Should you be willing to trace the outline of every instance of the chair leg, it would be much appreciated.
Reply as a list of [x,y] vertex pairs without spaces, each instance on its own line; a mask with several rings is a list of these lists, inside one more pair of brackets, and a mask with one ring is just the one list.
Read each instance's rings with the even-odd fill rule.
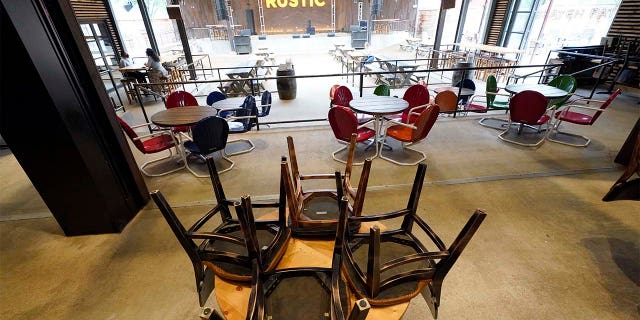
[[428,306],[431,312],[434,319],[437,319],[438,314],[439,300],[439,292],[433,292],[435,291],[431,283],[430,283],[426,286],[425,286],[421,292],[421,294],[427,303]]
[[[402,145],[402,149],[403,151],[408,150],[416,153],[420,155],[420,159],[416,161],[412,162],[402,162],[387,156],[384,156],[381,150],[380,154],[380,158],[399,165],[406,166],[411,166],[416,165],[426,160],[426,156],[423,152],[410,148],[408,148],[403,142]],[[386,139],[386,134],[383,140],[383,144]]]
[[[558,122],[552,126],[547,135],[546,139],[552,142],[558,143],[571,146],[578,147],[587,147],[591,141],[588,137],[576,134],[565,132],[559,130],[559,126],[562,121],[558,119]],[[560,135],[563,135],[571,137],[580,138],[584,140],[584,143],[580,144],[570,143],[572,142],[565,141],[558,139]]]
[[170,159],[173,155],[172,149],[168,149],[169,153],[170,154],[166,157],[145,162],[140,167],[140,171],[147,176],[154,177],[163,176],[177,171],[182,169],[186,167],[186,163],[181,166],[166,172],[156,174],[152,174],[146,171],[145,169],[148,165],[165,160]]
[[543,144],[547,135],[546,133],[540,140],[535,143],[528,143],[522,142],[515,140],[506,138],[506,135],[511,129],[512,122],[510,120],[507,127],[503,132],[498,135],[498,138],[502,140],[507,142],[512,143],[523,146],[532,147],[537,147]]
[[228,141],[227,143],[227,147],[230,143],[241,142],[245,142],[249,144],[250,146],[248,149],[239,151],[234,153],[227,153],[225,150],[224,153],[227,156],[233,156],[241,154],[247,153],[255,149],[255,145],[253,144],[251,140],[245,139],[235,139],[237,140]]
[[[498,130],[503,130],[508,123],[508,120],[492,117],[484,117],[479,120],[479,124],[482,126],[487,127]],[[492,125],[488,123],[486,123],[487,120],[491,120],[494,121],[502,123],[498,125]]]
[[[222,149],[221,151],[222,159],[228,161],[231,165],[227,168],[222,170],[216,171],[220,174],[229,171],[234,167],[235,163],[235,162],[227,158],[224,153]],[[208,173],[203,175],[196,172],[188,165],[188,161],[184,160],[186,161],[185,167],[195,176],[201,178],[209,178],[210,176]],[[205,157],[201,155],[197,155],[200,159],[206,162],[206,158]]]

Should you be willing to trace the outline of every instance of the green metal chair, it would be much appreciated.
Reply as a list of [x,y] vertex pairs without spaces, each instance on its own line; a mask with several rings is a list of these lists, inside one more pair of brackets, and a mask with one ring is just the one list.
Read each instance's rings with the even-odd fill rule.
[[390,87],[384,84],[380,84],[382,85],[378,85],[374,90],[374,95],[381,96],[390,96]]
[[[497,99],[502,96],[507,97],[510,95],[498,93],[499,89],[497,83],[496,77],[492,75],[488,75],[486,83],[486,93],[483,95],[475,95],[471,97],[463,110],[472,112],[485,113],[490,110],[502,110],[509,111],[509,103],[508,99]],[[508,122],[508,120],[491,117],[483,117],[479,122],[480,125],[496,129],[504,129]],[[485,105],[479,104],[474,104],[474,100],[481,97],[485,97]],[[494,123],[489,123],[490,121]]]
[[577,83],[576,79],[572,76],[567,75],[563,75],[555,78],[550,82],[549,81],[548,85],[570,92],[567,96],[559,98],[551,99],[548,105],[550,109],[551,108],[556,109],[562,106],[575,92],[577,88]]

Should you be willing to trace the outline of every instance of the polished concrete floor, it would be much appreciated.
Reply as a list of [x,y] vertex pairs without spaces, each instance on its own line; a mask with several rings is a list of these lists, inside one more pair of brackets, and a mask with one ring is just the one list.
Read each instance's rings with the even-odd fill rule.
[[[602,202],[602,197],[621,173],[621,167],[613,163],[613,159],[640,113],[636,97],[623,93],[593,127],[565,126],[567,130],[590,136],[593,141],[587,148],[576,148],[548,142],[537,148],[525,148],[506,143],[496,138],[499,131],[479,126],[476,117],[440,117],[426,140],[413,147],[427,153],[427,175],[418,212],[449,245],[475,208],[483,208],[488,217],[444,281],[440,319],[640,319],[640,204],[628,201]],[[0,153],[0,268],[0,314],[3,319],[197,319],[199,309],[190,262],[155,206],[150,202],[121,234],[74,237],[65,237],[9,151]],[[280,155],[286,155],[286,135],[294,136],[302,173],[329,173],[344,166],[331,159],[330,153],[340,147],[325,122],[303,127],[275,126],[243,135],[255,143],[256,151],[233,157],[237,167],[221,176],[227,195],[233,197],[249,194],[258,198],[276,194]],[[185,224],[193,222],[212,205],[210,181],[182,171],[162,177],[145,179],[150,190],[160,189]],[[415,167],[402,167],[376,158],[373,163],[364,213],[384,212],[400,208],[406,203]],[[324,86],[311,96],[301,94],[292,107],[303,109],[305,104],[327,108],[327,91]],[[413,300],[403,319],[432,319],[425,302],[419,297]],[[130,120],[140,120],[139,110],[132,108],[122,116]],[[132,149],[139,163],[150,158]],[[212,295],[207,305],[216,305]]]

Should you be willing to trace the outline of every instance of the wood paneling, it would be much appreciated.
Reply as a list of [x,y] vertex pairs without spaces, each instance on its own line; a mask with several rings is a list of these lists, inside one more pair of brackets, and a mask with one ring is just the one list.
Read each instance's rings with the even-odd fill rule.
[[108,0],[70,0],[70,2],[77,20],[80,24],[85,23],[105,21],[116,52],[116,57],[119,57],[119,53],[122,52],[122,42],[117,30],[116,24],[109,7]]
[[613,21],[608,32],[608,36],[617,36],[640,37],[640,0],[623,0]]
[[499,45],[501,35],[504,28],[509,7],[511,0],[495,0],[493,6],[493,11],[490,15],[490,19],[487,32],[484,43],[490,45]]

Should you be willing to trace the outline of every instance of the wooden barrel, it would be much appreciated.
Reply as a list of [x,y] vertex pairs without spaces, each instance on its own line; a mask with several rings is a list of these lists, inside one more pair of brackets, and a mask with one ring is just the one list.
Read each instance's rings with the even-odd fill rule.
[[[279,99],[284,100],[290,100],[296,98],[297,84],[295,78],[277,78],[277,88]],[[277,76],[294,76],[295,74],[293,67],[293,65],[281,64],[277,71]]]

